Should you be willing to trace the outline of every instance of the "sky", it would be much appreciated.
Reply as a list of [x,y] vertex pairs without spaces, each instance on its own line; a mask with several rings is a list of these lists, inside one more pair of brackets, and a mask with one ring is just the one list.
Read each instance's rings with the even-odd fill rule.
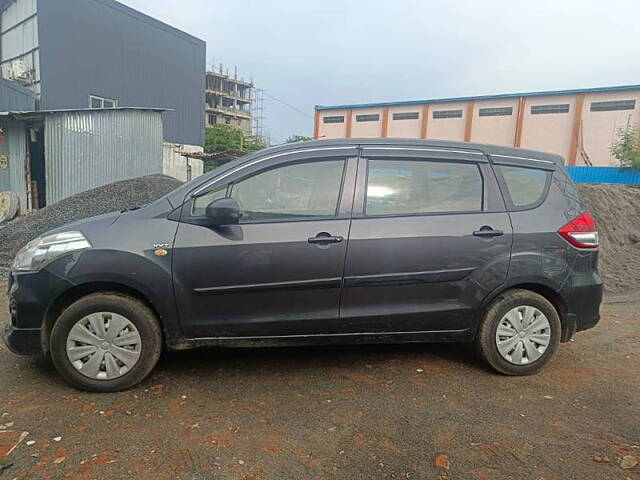
[[270,133],[272,143],[281,143],[291,134],[312,136],[314,106],[448,97],[631,84],[640,84],[640,0],[454,0],[314,0],[120,0],[127,5],[207,41],[207,65],[223,63],[231,73],[236,65],[240,76],[253,79],[255,86],[265,90],[264,126]]

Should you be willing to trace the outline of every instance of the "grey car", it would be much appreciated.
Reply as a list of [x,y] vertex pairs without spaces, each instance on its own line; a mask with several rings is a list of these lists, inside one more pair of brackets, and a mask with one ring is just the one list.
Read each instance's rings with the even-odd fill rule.
[[49,354],[63,378],[76,387],[97,392],[126,389],[146,378],[164,349],[184,349],[203,346],[259,346],[397,342],[475,342],[481,357],[499,372],[509,375],[533,374],[547,364],[561,342],[598,323],[603,284],[597,270],[598,238],[595,223],[557,155],[512,148],[455,142],[381,139],[347,139],[314,141],[269,148],[224,165],[144,207],[87,219],[52,231],[27,244],[16,257],[9,282],[11,321],[2,334],[10,349],[19,354]]

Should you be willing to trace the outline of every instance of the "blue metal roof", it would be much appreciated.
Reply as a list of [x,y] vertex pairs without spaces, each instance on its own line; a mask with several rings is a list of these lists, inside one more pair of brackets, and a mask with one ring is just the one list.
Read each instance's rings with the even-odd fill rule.
[[367,103],[354,104],[334,105],[327,106],[323,105],[316,105],[315,110],[323,110],[347,109],[377,107],[430,104],[453,102],[472,101],[528,97],[591,93],[634,90],[640,90],[640,84],[634,85],[627,85],[562,90],[541,91],[518,93],[512,93],[492,95],[487,95],[456,97],[416,100]]

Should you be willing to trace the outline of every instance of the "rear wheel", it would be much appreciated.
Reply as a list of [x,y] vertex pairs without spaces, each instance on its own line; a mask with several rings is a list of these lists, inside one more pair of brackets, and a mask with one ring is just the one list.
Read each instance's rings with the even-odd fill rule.
[[497,371],[507,375],[526,375],[535,373],[545,366],[555,353],[561,336],[561,324],[557,310],[547,299],[532,291],[516,289],[508,291],[498,296],[487,310],[481,322],[476,341],[479,352],[488,363]]
[[161,352],[162,342],[161,330],[155,315],[145,304],[134,298],[116,293],[98,293],[88,295],[78,300],[65,309],[53,326],[50,341],[50,350],[53,363],[64,378],[75,387],[85,390],[103,392],[124,390],[138,383],[148,375],[157,362]]

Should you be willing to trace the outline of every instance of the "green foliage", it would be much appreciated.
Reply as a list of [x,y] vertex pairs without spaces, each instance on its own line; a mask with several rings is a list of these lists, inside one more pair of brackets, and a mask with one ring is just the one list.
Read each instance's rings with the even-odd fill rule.
[[244,139],[244,135],[242,131],[226,124],[215,124],[217,125],[207,127],[205,130],[205,145],[204,149],[206,153],[211,153],[222,152],[230,150],[240,150],[242,143]]
[[310,137],[299,135],[290,135],[285,141],[285,143],[294,143],[298,142],[309,141],[313,139]]
[[232,152],[234,153],[228,157],[224,157],[216,160],[206,160],[204,164],[204,171],[207,172],[233,159],[237,152],[243,152],[250,153],[265,148],[265,144],[258,138],[244,134],[242,131],[230,125],[222,124],[216,124],[205,129],[205,142],[204,151],[207,153]]
[[620,163],[624,167],[629,167],[640,170],[640,128],[632,126],[627,126],[627,127],[617,129],[617,138],[613,143],[610,148],[612,154]]

